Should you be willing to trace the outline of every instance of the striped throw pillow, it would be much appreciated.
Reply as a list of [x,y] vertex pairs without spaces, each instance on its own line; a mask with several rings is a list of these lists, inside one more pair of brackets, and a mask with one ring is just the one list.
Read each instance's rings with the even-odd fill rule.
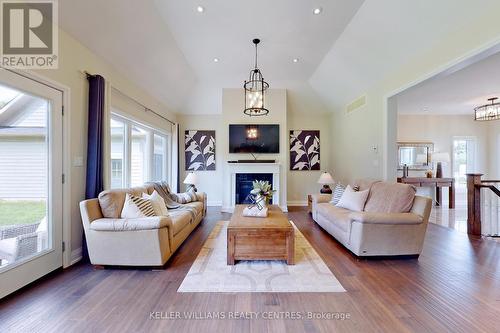
[[156,216],[153,206],[150,200],[144,199],[127,193],[123,209],[122,208],[121,217],[124,218],[132,218],[149,217]]
[[176,199],[176,201],[182,204],[184,204],[197,201],[197,196],[195,191],[192,188],[187,191],[187,192],[176,194],[175,193]]
[[344,192],[346,187],[343,184],[339,183],[335,186],[332,197],[332,200],[329,202],[332,203],[333,205],[337,205]]

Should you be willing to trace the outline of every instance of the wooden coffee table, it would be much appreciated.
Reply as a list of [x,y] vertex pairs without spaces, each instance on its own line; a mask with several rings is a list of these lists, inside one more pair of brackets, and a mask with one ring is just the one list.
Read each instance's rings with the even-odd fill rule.
[[227,265],[234,265],[236,260],[286,260],[288,265],[294,265],[294,229],[287,217],[277,205],[268,205],[269,213],[267,218],[245,217],[241,216],[246,205],[236,205],[235,209],[227,229]]

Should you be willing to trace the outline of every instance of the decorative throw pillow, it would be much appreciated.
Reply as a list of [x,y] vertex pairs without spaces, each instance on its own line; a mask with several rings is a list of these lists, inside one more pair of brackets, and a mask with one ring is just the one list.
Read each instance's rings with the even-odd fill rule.
[[157,216],[168,216],[168,210],[167,208],[164,200],[155,189],[152,194],[148,196],[147,192],[142,194],[142,198],[150,201]]
[[127,193],[124,205],[121,214],[121,218],[135,218],[156,216],[151,201]]
[[334,189],[331,201],[329,202],[333,204],[333,205],[337,205],[341,198],[345,190],[345,186],[343,184],[339,183],[337,183]]
[[176,199],[176,201],[182,204],[184,204],[192,202],[197,201],[197,197],[196,193],[193,188],[190,188],[187,192],[176,194],[175,193]]
[[336,206],[347,209],[353,211],[363,211],[363,209],[369,193],[369,190],[361,191],[357,191],[359,192],[354,191],[350,185],[348,185],[345,190],[340,200]]

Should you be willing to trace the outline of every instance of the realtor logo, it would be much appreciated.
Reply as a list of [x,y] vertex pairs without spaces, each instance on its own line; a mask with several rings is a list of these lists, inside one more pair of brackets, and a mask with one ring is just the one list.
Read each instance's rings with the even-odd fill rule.
[[47,0],[43,1],[29,0],[1,0],[0,3],[2,23],[1,24],[1,65],[8,68],[31,69],[53,69],[57,68],[58,62],[58,39],[57,4],[56,0]]

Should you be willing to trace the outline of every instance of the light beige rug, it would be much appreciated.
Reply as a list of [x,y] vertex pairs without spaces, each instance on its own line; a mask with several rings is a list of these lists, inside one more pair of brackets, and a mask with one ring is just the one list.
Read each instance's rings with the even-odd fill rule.
[[227,227],[228,221],[221,221],[216,224],[185,278],[179,288],[177,292],[346,292],[343,287],[309,243],[295,226],[295,265],[287,265],[285,261],[240,261],[234,266],[227,265],[226,242]]

